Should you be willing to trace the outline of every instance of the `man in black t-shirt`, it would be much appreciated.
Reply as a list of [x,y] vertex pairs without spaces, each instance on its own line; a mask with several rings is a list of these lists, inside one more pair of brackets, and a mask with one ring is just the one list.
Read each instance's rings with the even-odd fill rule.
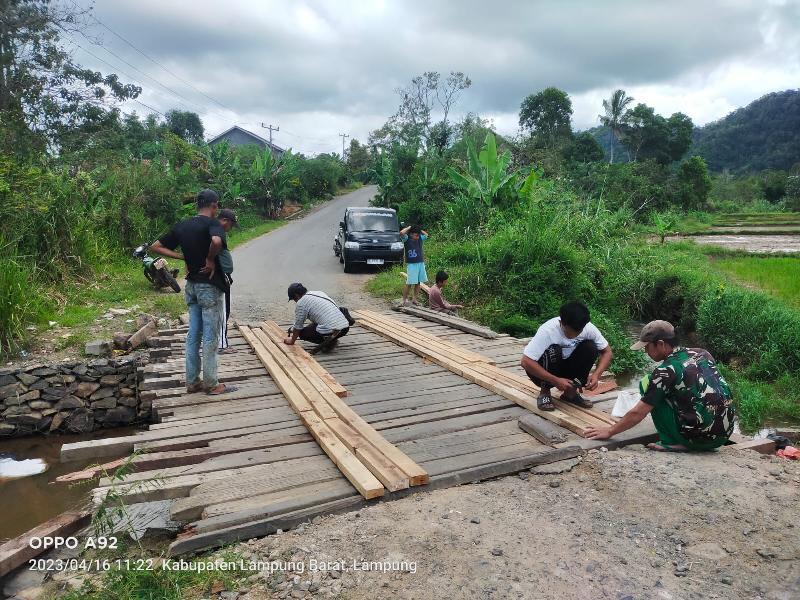
[[[209,394],[214,395],[235,390],[234,386],[219,383],[217,372],[217,354],[224,294],[228,284],[224,274],[217,263],[216,257],[223,246],[224,231],[216,217],[219,199],[214,190],[204,189],[199,192],[196,199],[198,214],[177,224],[150,247],[152,251],[166,256],[184,260],[188,270],[185,297],[189,312],[189,329],[186,342],[186,378],[187,392],[192,393],[204,390]],[[174,252],[179,245],[183,253]],[[202,342],[203,351],[201,363],[200,348]],[[201,364],[203,378],[200,382]]]

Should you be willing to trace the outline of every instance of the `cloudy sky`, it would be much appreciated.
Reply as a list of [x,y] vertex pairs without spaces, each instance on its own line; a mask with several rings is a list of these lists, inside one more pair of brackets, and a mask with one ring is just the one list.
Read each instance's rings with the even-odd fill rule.
[[[397,88],[424,71],[464,71],[474,82],[460,100],[455,117],[471,111],[491,120],[502,134],[516,133],[518,108],[524,96],[552,85],[566,90],[573,99],[575,129],[594,127],[603,99],[619,86],[665,115],[681,110],[699,124],[714,120],[768,92],[800,87],[800,0],[507,0],[500,2],[472,0],[96,0],[89,30],[71,41],[78,63],[105,72],[113,71],[144,88],[140,102],[162,113],[173,107],[200,113],[209,137],[236,124],[268,137],[261,123],[281,126],[273,141],[306,153],[341,151],[341,132],[365,141],[369,132],[379,126],[398,108]],[[151,111],[140,104],[127,103],[124,108],[143,114]]]

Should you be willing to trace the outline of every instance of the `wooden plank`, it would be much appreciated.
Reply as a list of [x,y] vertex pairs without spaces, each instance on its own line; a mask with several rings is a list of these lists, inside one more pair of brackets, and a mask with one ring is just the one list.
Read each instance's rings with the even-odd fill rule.
[[475,335],[488,339],[496,339],[499,335],[490,329],[471,322],[467,320],[437,312],[427,308],[408,306],[401,306],[397,309],[402,312],[444,325]]
[[[320,515],[336,514],[356,510],[365,504],[362,498],[355,496],[295,511],[262,520],[249,522],[205,533],[181,537],[170,545],[168,553],[171,557],[204,549],[222,546],[236,541],[269,535],[280,529],[287,530]],[[513,473],[533,466],[580,456],[584,451],[577,447],[571,447],[530,454],[531,455],[508,459],[493,463],[463,469],[432,478],[426,489],[439,489]],[[390,498],[398,498],[415,492],[418,488],[410,488],[393,494]]]
[[209,506],[203,511],[202,520],[190,523],[189,528],[195,533],[202,533],[266,518],[295,510],[329,502],[338,499],[357,496],[357,492],[344,478],[301,486],[289,491],[258,495],[239,500]]
[[[287,350],[292,353],[301,361],[309,366],[312,370],[328,387],[334,393],[340,397],[346,397],[348,393],[347,389],[340,383],[318,362],[300,345],[296,344],[292,346],[286,346]],[[279,339],[283,336],[284,332],[274,321],[268,321],[261,327],[267,331],[277,335]]]
[[[263,439],[249,441],[245,444],[239,445],[232,444],[215,446],[209,445],[205,447],[177,450],[145,453],[138,456],[134,459],[135,469],[145,471],[172,467],[193,465],[222,455],[250,450],[305,443],[314,439],[308,434],[304,433],[297,435],[272,435]],[[232,440],[224,439],[223,442],[234,442],[237,438]]]
[[[380,315],[371,311],[362,310],[358,312],[358,320],[373,324],[381,325],[391,332],[396,338],[403,339],[409,342],[419,344],[423,343],[427,347],[467,362],[479,362],[490,363],[494,362],[489,358],[473,352],[430,334],[421,331],[409,325],[404,324],[394,319]],[[377,333],[381,332],[373,328]]]
[[90,512],[65,512],[53,518],[21,535],[11,539],[0,545],[0,577],[4,576],[33,558],[48,550],[53,546],[54,542],[35,548],[31,546],[31,540],[35,538],[49,538],[70,536],[89,524],[91,517]]
[[[163,480],[172,477],[215,471],[220,471],[239,467],[260,465],[313,456],[322,456],[323,452],[314,441],[253,450],[241,450],[223,453],[219,455],[191,465],[183,465],[162,468],[156,471],[150,470],[137,470],[116,481],[121,484],[130,483],[136,481],[145,481],[151,478],[156,477]],[[102,485],[109,485],[110,481],[102,480]]]
[[477,361],[469,364],[458,363],[449,356],[443,355],[422,345],[420,341],[410,340],[398,335],[394,332],[383,329],[383,324],[368,319],[364,321],[364,325],[389,338],[457,374],[471,381],[505,397],[541,416],[573,431],[584,437],[588,425],[582,417],[580,422],[561,410],[549,411],[542,411],[537,408],[534,398],[514,386],[514,375]]
[[250,344],[290,404],[300,416],[309,431],[326,453],[359,492],[367,499],[383,495],[384,487],[378,479],[341,443],[333,432],[314,411],[318,406],[312,407],[303,391],[312,394],[316,391],[298,371],[298,378],[306,382],[301,389],[287,374],[277,353],[273,353],[266,347],[272,343],[263,331],[240,326],[239,329],[243,336]]
[[519,428],[532,436],[543,444],[552,445],[566,441],[567,437],[567,432],[562,428],[534,414],[530,413],[522,416],[518,419]]
[[[419,485],[427,480],[427,476],[422,469],[387,441],[362,419],[354,419],[355,414],[347,407],[343,400],[326,387],[325,383],[315,376],[315,372],[309,369],[304,373],[297,369],[295,376],[299,378],[305,378],[309,381],[317,380],[314,387],[332,415],[328,416],[318,413],[320,417],[338,437],[369,469],[391,492],[408,487],[413,479],[413,485]],[[259,332],[254,330],[255,335],[261,339],[260,333],[269,341],[276,345],[282,345],[274,326]]]

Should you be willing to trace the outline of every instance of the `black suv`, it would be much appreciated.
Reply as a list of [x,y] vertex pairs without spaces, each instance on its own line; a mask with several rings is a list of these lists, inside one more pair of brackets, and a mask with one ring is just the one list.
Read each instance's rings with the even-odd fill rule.
[[367,207],[347,207],[333,245],[334,253],[343,265],[345,273],[351,273],[355,264],[379,265],[403,263],[404,244],[401,239],[396,211],[392,209]]

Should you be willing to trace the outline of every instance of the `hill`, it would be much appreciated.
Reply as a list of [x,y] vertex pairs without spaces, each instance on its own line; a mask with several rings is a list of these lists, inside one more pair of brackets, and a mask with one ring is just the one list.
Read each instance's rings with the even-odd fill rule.
[[724,169],[742,172],[770,169],[789,169],[800,162],[800,90],[788,90],[768,94],[716,121],[696,129],[693,134],[693,145],[689,153],[703,156],[711,170],[718,171]]

